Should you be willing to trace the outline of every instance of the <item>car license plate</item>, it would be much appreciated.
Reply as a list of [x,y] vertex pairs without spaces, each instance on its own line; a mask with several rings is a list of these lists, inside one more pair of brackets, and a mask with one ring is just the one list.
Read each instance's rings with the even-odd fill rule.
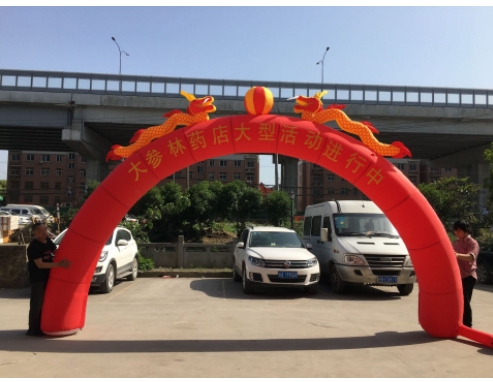
[[298,277],[298,273],[297,272],[279,271],[278,272],[278,278],[287,279],[295,279]]
[[397,276],[378,276],[377,282],[387,283],[397,283]]

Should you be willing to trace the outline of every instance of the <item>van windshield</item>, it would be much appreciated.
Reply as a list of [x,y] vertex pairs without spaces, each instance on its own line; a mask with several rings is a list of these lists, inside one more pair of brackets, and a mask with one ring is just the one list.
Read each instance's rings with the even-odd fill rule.
[[365,236],[369,237],[376,236],[381,236],[395,238],[399,238],[399,235],[397,231],[388,219],[384,214],[360,214],[356,213],[352,214],[334,214],[334,229],[337,236]]

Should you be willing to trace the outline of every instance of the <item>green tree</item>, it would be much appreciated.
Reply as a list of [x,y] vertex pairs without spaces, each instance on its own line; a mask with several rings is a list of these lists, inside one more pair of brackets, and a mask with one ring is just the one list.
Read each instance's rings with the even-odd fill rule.
[[240,236],[242,231],[245,229],[247,220],[250,218],[251,214],[255,213],[260,207],[262,203],[262,193],[257,189],[249,187],[246,183],[238,180],[237,180],[223,186],[221,194],[221,203],[225,208],[224,212],[229,220],[234,221],[236,225],[236,229],[238,237]]
[[479,225],[479,217],[477,204],[480,186],[475,184],[469,183],[468,178],[462,178],[450,177],[448,178],[443,178],[429,184],[421,184],[417,187],[427,199],[437,214],[445,228],[450,231],[453,222],[458,219],[466,219],[474,226]]
[[179,215],[188,207],[190,203],[187,197],[183,194],[179,185],[173,182],[164,185],[154,187],[150,190],[131,208],[131,212],[142,219],[147,227],[150,242],[167,242],[176,240],[177,236],[183,233],[183,221]]
[[265,209],[269,218],[270,224],[277,226],[286,226],[291,220],[291,211],[295,212],[292,205],[293,201],[287,193],[283,191],[274,191],[266,198],[264,203]]

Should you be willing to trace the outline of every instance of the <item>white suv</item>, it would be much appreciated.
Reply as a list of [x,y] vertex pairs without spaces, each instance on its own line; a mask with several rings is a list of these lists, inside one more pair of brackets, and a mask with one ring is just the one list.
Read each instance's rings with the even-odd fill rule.
[[[137,261],[138,250],[137,243],[133,238],[130,231],[125,228],[117,226],[107,241],[102,251],[94,273],[91,285],[99,287],[100,291],[104,293],[108,293],[112,291],[116,280],[125,277],[132,281],[136,279],[138,275],[138,259]],[[54,243],[58,246],[63,238],[67,230],[65,230],[54,239]]]
[[320,276],[320,271],[317,258],[307,250],[311,248],[311,244],[305,245],[295,231],[286,228],[274,227],[253,227],[245,230],[242,234],[234,252],[233,281],[242,281],[244,294],[253,294],[255,285],[272,286],[303,286],[307,292],[314,294],[318,292],[318,283]]

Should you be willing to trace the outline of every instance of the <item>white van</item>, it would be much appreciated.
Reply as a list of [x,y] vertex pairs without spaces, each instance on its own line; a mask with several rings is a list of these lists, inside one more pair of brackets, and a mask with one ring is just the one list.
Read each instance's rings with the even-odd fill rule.
[[371,201],[346,200],[342,201],[333,200],[306,207],[305,214],[303,238],[304,242],[312,245],[312,252],[318,259],[321,272],[329,275],[329,282],[333,291],[337,293],[344,293],[348,284],[396,286],[401,295],[409,295],[412,291],[416,280],[415,273],[407,248],[394,227],[381,210]]
[[[52,215],[43,207],[38,205],[24,204],[9,204],[1,209],[10,208],[14,212],[20,215],[26,215],[24,210],[28,210],[27,216],[31,216],[40,220],[47,223],[53,223],[54,219]],[[18,210],[22,210],[22,213],[17,212]]]

